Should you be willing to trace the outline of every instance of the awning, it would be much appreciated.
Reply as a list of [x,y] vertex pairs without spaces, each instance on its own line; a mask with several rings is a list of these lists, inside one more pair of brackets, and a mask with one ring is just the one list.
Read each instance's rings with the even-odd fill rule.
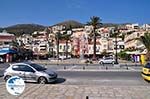
[[0,55],[11,54],[17,53],[17,51],[11,49],[5,50],[1,49],[0,51]]
[[138,51],[134,51],[130,52],[128,51],[125,53],[129,54],[133,55],[131,54],[137,54],[135,55],[142,54]]

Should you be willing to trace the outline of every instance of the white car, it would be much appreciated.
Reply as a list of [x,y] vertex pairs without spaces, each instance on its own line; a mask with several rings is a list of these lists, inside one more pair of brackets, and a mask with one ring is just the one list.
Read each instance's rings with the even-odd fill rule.
[[114,64],[115,62],[114,58],[103,58],[105,59],[100,59],[99,62],[99,64]]
[[16,63],[12,64],[5,70],[4,75],[4,80],[7,81],[10,77],[14,76],[18,76],[25,80],[27,82],[37,82],[43,84],[50,82],[53,82],[57,80],[57,74],[54,72],[44,67],[34,63]]
[[72,57],[69,55],[68,56],[66,59],[66,56],[59,56],[59,59],[63,60],[68,59]]

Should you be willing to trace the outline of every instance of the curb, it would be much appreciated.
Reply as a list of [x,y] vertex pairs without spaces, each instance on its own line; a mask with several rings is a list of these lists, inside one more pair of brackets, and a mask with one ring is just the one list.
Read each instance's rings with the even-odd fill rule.
[[80,72],[78,71],[83,71],[87,72],[94,71],[99,72],[97,71],[102,72],[141,72],[141,70],[88,70],[84,69],[86,70],[79,69],[73,70],[69,70],[65,69],[67,70],[61,69],[55,71],[75,71]]

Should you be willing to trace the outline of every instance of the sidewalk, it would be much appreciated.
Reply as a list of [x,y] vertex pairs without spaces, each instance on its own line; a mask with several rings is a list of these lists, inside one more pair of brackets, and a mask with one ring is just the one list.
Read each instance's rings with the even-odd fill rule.
[[5,86],[0,85],[0,89],[1,91],[0,95],[0,99],[149,99],[150,95],[150,87],[148,86],[111,86],[103,86],[89,85],[91,86],[83,85],[56,85],[48,84],[44,85],[36,84],[26,84],[26,87],[24,93],[19,96],[13,96],[9,94],[6,90]]
[[[70,59],[66,60],[33,60],[32,62],[43,64],[86,64],[85,61],[86,60],[74,59]],[[117,61],[121,64],[130,64],[134,65],[135,64],[140,65],[140,63],[136,63],[129,61],[123,60],[119,60]],[[93,61],[92,65],[93,64],[99,64],[98,61]]]

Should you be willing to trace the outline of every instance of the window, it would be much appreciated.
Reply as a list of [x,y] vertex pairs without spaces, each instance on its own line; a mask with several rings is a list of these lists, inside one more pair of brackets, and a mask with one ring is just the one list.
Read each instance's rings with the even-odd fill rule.
[[37,64],[30,64],[30,66],[31,66],[37,70],[38,71],[42,71],[47,69]]
[[21,71],[29,72],[33,72],[34,70],[30,67],[26,65],[20,65]]
[[19,66],[16,65],[11,68],[16,71],[20,71]]
[[139,35],[141,34],[137,33],[137,37],[141,36]]
[[62,45],[60,45],[60,49],[62,49]]
[[4,42],[5,46],[6,45],[10,44],[10,42]]
[[92,47],[89,47],[89,51],[91,48]]
[[66,47],[64,44],[64,49],[65,51]]
[[39,50],[42,50],[40,51],[47,50],[43,48]]
[[124,49],[124,45],[120,45],[120,49]]
[[145,68],[150,68],[150,63],[147,63],[145,66]]
[[34,72],[34,70],[30,67],[26,65],[15,65],[14,67],[13,65],[13,70],[19,71],[30,72]]
[[105,48],[108,46],[106,45],[102,46]]
[[110,36],[108,35],[110,34],[106,34],[106,37]]

